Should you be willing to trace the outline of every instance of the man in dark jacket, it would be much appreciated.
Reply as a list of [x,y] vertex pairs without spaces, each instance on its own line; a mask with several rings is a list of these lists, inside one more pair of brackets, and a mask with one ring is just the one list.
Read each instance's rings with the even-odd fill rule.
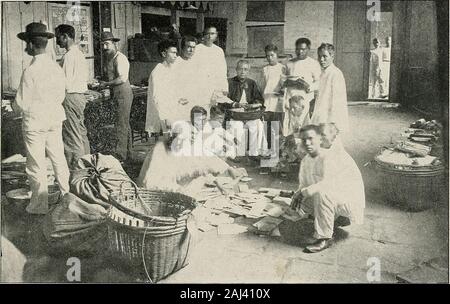
[[[252,104],[260,104],[262,108],[264,104],[264,99],[255,81],[249,78],[250,65],[247,60],[239,60],[236,68],[237,76],[234,77],[228,80],[229,87],[228,94],[229,98],[234,101],[231,105],[225,105],[225,107],[238,108],[245,108]],[[267,143],[264,131],[264,125],[260,119],[245,121],[236,121],[226,117],[229,122],[229,128],[233,133],[240,143],[246,143],[244,128],[249,130],[248,144],[249,142],[248,156],[257,156],[265,153],[267,149]],[[246,145],[240,145],[237,152],[237,156],[244,156],[246,151]]]

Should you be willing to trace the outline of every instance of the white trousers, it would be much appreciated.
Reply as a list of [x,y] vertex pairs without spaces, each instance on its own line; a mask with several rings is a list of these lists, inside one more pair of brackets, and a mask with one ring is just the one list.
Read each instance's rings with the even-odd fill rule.
[[332,238],[334,230],[334,221],[339,216],[343,216],[348,218],[352,217],[349,206],[343,202],[339,202],[335,199],[331,198],[325,191],[320,191],[309,198],[302,200],[301,209],[306,213],[314,216],[314,230],[315,228],[314,238],[319,239]]
[[[243,122],[244,121],[237,121],[233,120],[229,121],[230,130],[234,137],[236,137],[238,142],[236,156],[245,156],[247,148],[247,141],[249,144],[248,156],[258,156],[262,153],[267,151],[267,140],[265,135],[264,124],[260,119]],[[248,142],[246,139],[246,129],[248,129]]]
[[62,194],[69,192],[69,178],[70,174],[64,152],[64,147],[62,137],[62,124],[42,131],[29,131],[23,132],[23,136],[27,152],[26,170],[30,183],[32,194],[30,203],[26,210],[30,213],[43,214],[48,213],[48,195],[47,172],[46,153],[51,161],[56,179],[59,185]]

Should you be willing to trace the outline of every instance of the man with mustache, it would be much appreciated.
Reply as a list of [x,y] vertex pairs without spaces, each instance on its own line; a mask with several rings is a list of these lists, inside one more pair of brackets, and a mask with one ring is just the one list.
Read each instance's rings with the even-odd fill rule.
[[101,35],[101,41],[106,59],[106,63],[104,67],[104,78],[106,81],[99,82],[102,88],[108,86],[112,88],[113,102],[117,103],[117,109],[115,125],[116,128],[117,140],[114,156],[122,162],[126,161],[130,157],[131,139],[130,115],[133,98],[133,94],[129,80],[129,71],[130,65],[126,56],[117,49],[117,42],[121,40],[119,38],[115,38],[111,32],[103,32]]

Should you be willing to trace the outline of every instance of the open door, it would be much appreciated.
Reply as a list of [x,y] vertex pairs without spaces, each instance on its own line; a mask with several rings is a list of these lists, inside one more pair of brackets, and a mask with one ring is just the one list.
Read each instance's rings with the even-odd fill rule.
[[359,101],[366,100],[368,96],[368,84],[370,53],[368,50],[370,35],[370,29],[367,14],[368,7],[366,1],[335,1],[334,42],[336,49],[335,65],[343,72],[346,81],[348,101]]

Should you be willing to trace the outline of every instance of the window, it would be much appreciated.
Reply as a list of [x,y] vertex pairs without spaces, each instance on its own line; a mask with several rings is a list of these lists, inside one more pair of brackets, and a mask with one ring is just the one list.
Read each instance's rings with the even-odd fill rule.
[[285,5],[284,1],[248,1],[247,4],[247,14],[246,21],[274,22],[284,22],[285,14],[284,15],[285,9]]
[[247,50],[247,57],[265,57],[264,47],[269,44],[274,44],[278,47],[280,55],[284,53],[284,25],[265,25],[261,26],[247,26],[248,43]]

